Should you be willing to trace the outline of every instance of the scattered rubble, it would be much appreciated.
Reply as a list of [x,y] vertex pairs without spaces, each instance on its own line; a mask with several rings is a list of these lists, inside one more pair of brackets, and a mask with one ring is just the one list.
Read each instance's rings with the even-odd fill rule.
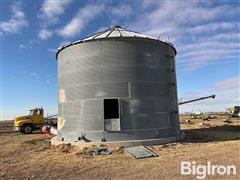
[[225,118],[225,120],[224,118],[222,122],[226,123],[229,124],[227,123],[232,123],[232,121],[227,118]]
[[50,129],[50,134],[53,135],[57,135],[57,129],[53,126],[51,126]]
[[200,121],[199,126],[210,126],[210,124],[205,122],[205,121],[201,122]]
[[76,155],[78,157],[86,157],[98,155],[108,155],[112,153],[114,151],[108,148],[110,147],[108,147],[104,145],[97,146],[93,145],[89,147],[84,147],[81,151],[77,152]]
[[120,154],[124,153],[124,147],[122,146],[118,146],[120,147],[116,147],[113,151],[112,153],[115,154]]
[[[173,171],[174,168],[178,169],[181,162],[186,160],[186,154],[190,160],[194,159],[197,162],[201,162],[204,160],[208,160],[220,165],[228,159],[234,164],[239,164],[239,149],[239,143],[240,121],[236,118],[228,118],[233,122],[230,124],[226,124],[221,121],[227,117],[223,114],[216,119],[210,120],[211,127],[207,128],[204,126],[197,125],[203,120],[190,120],[194,123],[190,125],[185,123],[185,119],[190,119],[189,116],[180,116],[181,120],[181,129],[187,136],[183,142],[171,143],[163,145],[154,145],[148,148],[160,155],[160,157],[140,160],[135,160],[127,154],[122,146],[101,145],[97,144],[94,145],[103,147],[105,146],[114,151],[109,155],[105,155],[89,156],[89,158],[82,157],[77,158],[76,153],[83,149],[82,145],[79,147],[71,145],[51,146],[50,139],[53,137],[49,135],[42,135],[37,132],[30,135],[24,135],[20,133],[5,133],[10,131],[12,124],[7,125],[0,123],[0,146],[3,147],[1,153],[0,164],[4,164],[0,169],[0,179],[80,179],[94,179],[98,178],[119,179],[140,179],[155,179],[158,177],[163,177],[167,179],[181,179],[183,178],[178,171]],[[212,179],[219,179],[219,176],[212,176]],[[140,173],[134,177],[130,176],[137,172]],[[65,153],[61,152],[60,148],[69,152]],[[236,179],[235,175],[227,179]]]
[[61,152],[65,153],[69,153],[73,151],[73,145],[72,147],[71,143],[66,143],[68,144],[61,144],[57,146],[53,147],[55,148]]
[[50,130],[50,126],[46,125],[42,126],[40,129],[40,133],[43,134],[49,134]]
[[185,120],[186,124],[192,124],[192,121],[188,119]]

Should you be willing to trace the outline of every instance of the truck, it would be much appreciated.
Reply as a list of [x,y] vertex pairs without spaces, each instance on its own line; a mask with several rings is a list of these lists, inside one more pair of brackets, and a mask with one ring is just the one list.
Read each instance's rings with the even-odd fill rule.
[[233,106],[231,107],[227,107],[226,109],[227,114],[228,112],[229,117],[240,117],[240,106]]
[[56,115],[50,116],[44,118],[44,110],[41,106],[41,108],[37,108],[31,109],[29,115],[16,117],[14,119],[14,131],[18,131],[24,134],[30,134],[34,131],[39,129],[45,124],[50,124],[54,126],[56,126],[57,122],[57,118]]
[[206,120],[216,118],[216,116],[212,116],[207,113],[204,113],[200,111],[198,112],[193,112],[190,114],[190,118],[193,119],[201,119]]
[[190,118],[193,119],[202,119],[203,115],[203,113],[199,111],[200,112],[193,112],[190,114]]

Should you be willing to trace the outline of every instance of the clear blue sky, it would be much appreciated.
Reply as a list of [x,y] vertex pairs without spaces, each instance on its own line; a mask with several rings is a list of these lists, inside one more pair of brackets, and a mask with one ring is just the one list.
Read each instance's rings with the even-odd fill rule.
[[57,48],[65,43],[83,38],[90,34],[115,24],[121,25],[125,28],[172,42],[175,46],[178,52],[176,57],[177,67],[178,93],[183,100],[213,94],[217,95],[216,100],[209,100],[181,106],[180,111],[223,111],[226,106],[239,104],[239,84],[240,22],[240,1],[184,1],[180,3],[176,1],[81,1],[66,0],[62,1],[15,1],[1,0],[0,19],[1,57],[1,119],[11,119],[15,116],[28,113],[28,109],[39,106],[43,106],[48,114],[57,114],[57,70],[55,54]]

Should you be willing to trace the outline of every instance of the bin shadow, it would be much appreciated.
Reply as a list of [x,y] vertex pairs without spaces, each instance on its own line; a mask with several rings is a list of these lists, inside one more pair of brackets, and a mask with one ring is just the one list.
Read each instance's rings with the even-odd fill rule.
[[225,125],[213,127],[209,127],[196,129],[191,129],[183,130],[181,131],[185,133],[185,139],[182,141],[180,142],[192,143],[197,142],[195,143],[202,142],[206,142],[225,141],[236,140],[240,140],[240,126],[238,125],[229,125],[227,124]]

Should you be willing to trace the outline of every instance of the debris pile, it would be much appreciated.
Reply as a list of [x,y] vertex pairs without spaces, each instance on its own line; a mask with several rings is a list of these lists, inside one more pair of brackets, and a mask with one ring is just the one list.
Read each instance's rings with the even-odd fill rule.
[[40,133],[42,134],[46,134],[57,135],[57,129],[53,126],[45,125],[40,128]]
[[224,118],[222,122],[227,123],[228,124],[233,122],[228,118],[225,118],[225,120]]
[[105,145],[101,144],[102,145],[98,146],[93,145],[89,147],[84,147],[82,151],[76,153],[76,156],[79,157],[86,157],[98,155],[109,155],[114,151],[110,149],[108,149],[110,148]]
[[124,147],[122,146],[118,146],[120,147],[116,147],[112,152],[114,154],[120,154],[124,153]]
[[186,124],[192,124],[192,121],[188,119],[185,120]]
[[61,144],[57,146],[54,147],[61,152],[65,153],[69,153],[73,151],[74,148],[73,147],[71,144],[72,143],[69,143],[65,144]]
[[199,126],[205,126],[210,127],[210,124],[205,122],[205,121],[202,122],[201,123],[200,121]]
[[50,126],[47,126],[45,125],[40,128],[40,133],[43,134],[49,134],[50,130]]

